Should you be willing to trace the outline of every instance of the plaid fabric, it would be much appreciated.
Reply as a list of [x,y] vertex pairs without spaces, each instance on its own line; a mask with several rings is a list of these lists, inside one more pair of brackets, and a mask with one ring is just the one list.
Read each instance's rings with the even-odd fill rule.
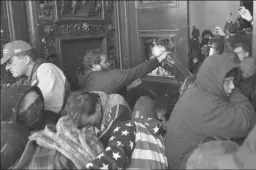
[[45,148],[40,146],[38,146],[35,151],[35,153],[30,163],[25,169],[75,169],[75,167],[73,163],[67,158],[59,152],[57,150]]
[[[28,154],[31,154],[31,145],[37,143],[33,152],[31,160],[28,164],[27,169],[57,169],[70,168],[70,167],[74,168],[81,169],[85,168],[86,164],[93,159],[103,150],[103,146],[97,139],[96,134],[89,129],[88,128],[78,129],[73,125],[71,119],[67,116],[61,118],[58,122],[56,126],[57,132],[54,131],[50,126],[46,126],[43,131],[36,132],[29,137],[30,141],[30,145],[27,146],[26,152],[23,157],[23,162],[27,162],[25,161],[30,159]],[[25,166],[17,166],[22,168]],[[25,163],[19,163],[22,164],[27,164]]]

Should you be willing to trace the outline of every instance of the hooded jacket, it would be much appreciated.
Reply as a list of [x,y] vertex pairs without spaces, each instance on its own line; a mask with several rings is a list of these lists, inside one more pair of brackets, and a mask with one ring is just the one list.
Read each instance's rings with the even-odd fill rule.
[[[223,82],[225,77],[230,71],[238,68],[232,56],[215,55],[207,58],[202,65],[197,75],[195,83],[180,97],[173,110],[169,120],[166,138],[166,143],[168,143],[167,156],[169,167],[176,169],[177,168],[182,168],[181,165],[186,161],[186,157],[197,147],[203,138],[209,136],[214,137],[236,139],[246,137],[255,124],[255,113],[251,104],[247,97],[246,97],[236,88],[229,97],[226,95],[223,88]],[[226,55],[234,55],[233,53],[225,54]]]

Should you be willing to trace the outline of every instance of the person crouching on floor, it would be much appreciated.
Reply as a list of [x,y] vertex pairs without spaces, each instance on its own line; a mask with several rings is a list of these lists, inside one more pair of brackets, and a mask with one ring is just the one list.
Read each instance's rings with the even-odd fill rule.
[[[44,130],[37,131],[28,137],[22,130],[22,128],[18,129],[15,127],[8,131],[15,131],[14,134],[19,133],[21,135],[14,136],[10,133],[1,138],[1,149],[4,150],[1,154],[1,162],[6,160],[10,157],[15,157],[8,162],[1,165],[1,167],[15,169],[84,169],[87,163],[96,157],[104,148],[101,142],[97,139],[96,135],[91,126],[77,127],[77,124],[71,119],[69,115],[76,115],[74,114],[82,115],[86,109],[90,109],[84,104],[88,98],[85,94],[83,97],[71,98],[69,104],[65,109],[69,114],[60,118],[56,125],[52,124],[49,124],[45,126]],[[4,126],[5,132],[8,130],[6,126]],[[15,143],[12,139],[19,141]],[[5,143],[8,146],[4,146]]]
[[[133,120],[128,120],[124,121],[120,120],[115,123],[105,135],[107,139],[104,144],[106,147],[105,151],[99,154],[98,157],[91,162],[86,165],[87,169],[153,169],[167,169],[168,165],[167,160],[165,153],[165,148],[164,141],[161,135],[162,129],[162,124],[157,118],[156,112],[153,101],[148,97],[142,96],[136,103],[134,109],[133,116]],[[85,118],[81,118],[80,120],[91,120],[86,122],[90,124],[96,125],[101,118],[100,113],[95,112],[95,113]],[[94,118],[98,114],[98,119]]]
[[244,140],[255,124],[256,118],[255,112],[248,98],[241,93],[239,88],[235,88],[235,83],[239,78],[240,69],[233,59],[236,54],[234,53],[226,53],[222,55],[214,55],[210,57],[207,57],[198,72],[195,83],[188,88],[179,99],[174,108],[171,114],[168,125],[166,136],[166,142],[170,147],[167,148],[167,154],[168,162],[171,168],[177,169],[179,168],[184,169],[188,158],[194,150],[200,146],[205,137],[216,137],[222,139],[229,139],[239,143],[240,140]]

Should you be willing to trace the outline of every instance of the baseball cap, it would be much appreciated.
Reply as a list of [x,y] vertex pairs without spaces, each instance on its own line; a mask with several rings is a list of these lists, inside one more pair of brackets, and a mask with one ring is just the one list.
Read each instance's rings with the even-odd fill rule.
[[26,42],[21,40],[16,40],[14,41],[13,41],[4,45],[3,50],[3,57],[1,59],[1,65],[7,62],[10,58],[19,53],[31,50],[32,48],[32,46]]

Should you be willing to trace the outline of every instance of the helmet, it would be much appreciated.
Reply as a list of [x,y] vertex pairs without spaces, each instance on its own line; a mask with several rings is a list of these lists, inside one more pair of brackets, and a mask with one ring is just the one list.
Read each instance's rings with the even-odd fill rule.
[[224,50],[224,41],[222,41],[219,37],[215,37],[209,40],[211,41],[208,42],[208,46],[211,48],[215,49],[216,53],[218,54],[222,54]]
[[222,54],[224,50],[224,41],[223,41],[218,37],[213,37],[215,38],[210,39],[205,47],[204,53],[203,53],[205,57],[207,57],[214,54]]

